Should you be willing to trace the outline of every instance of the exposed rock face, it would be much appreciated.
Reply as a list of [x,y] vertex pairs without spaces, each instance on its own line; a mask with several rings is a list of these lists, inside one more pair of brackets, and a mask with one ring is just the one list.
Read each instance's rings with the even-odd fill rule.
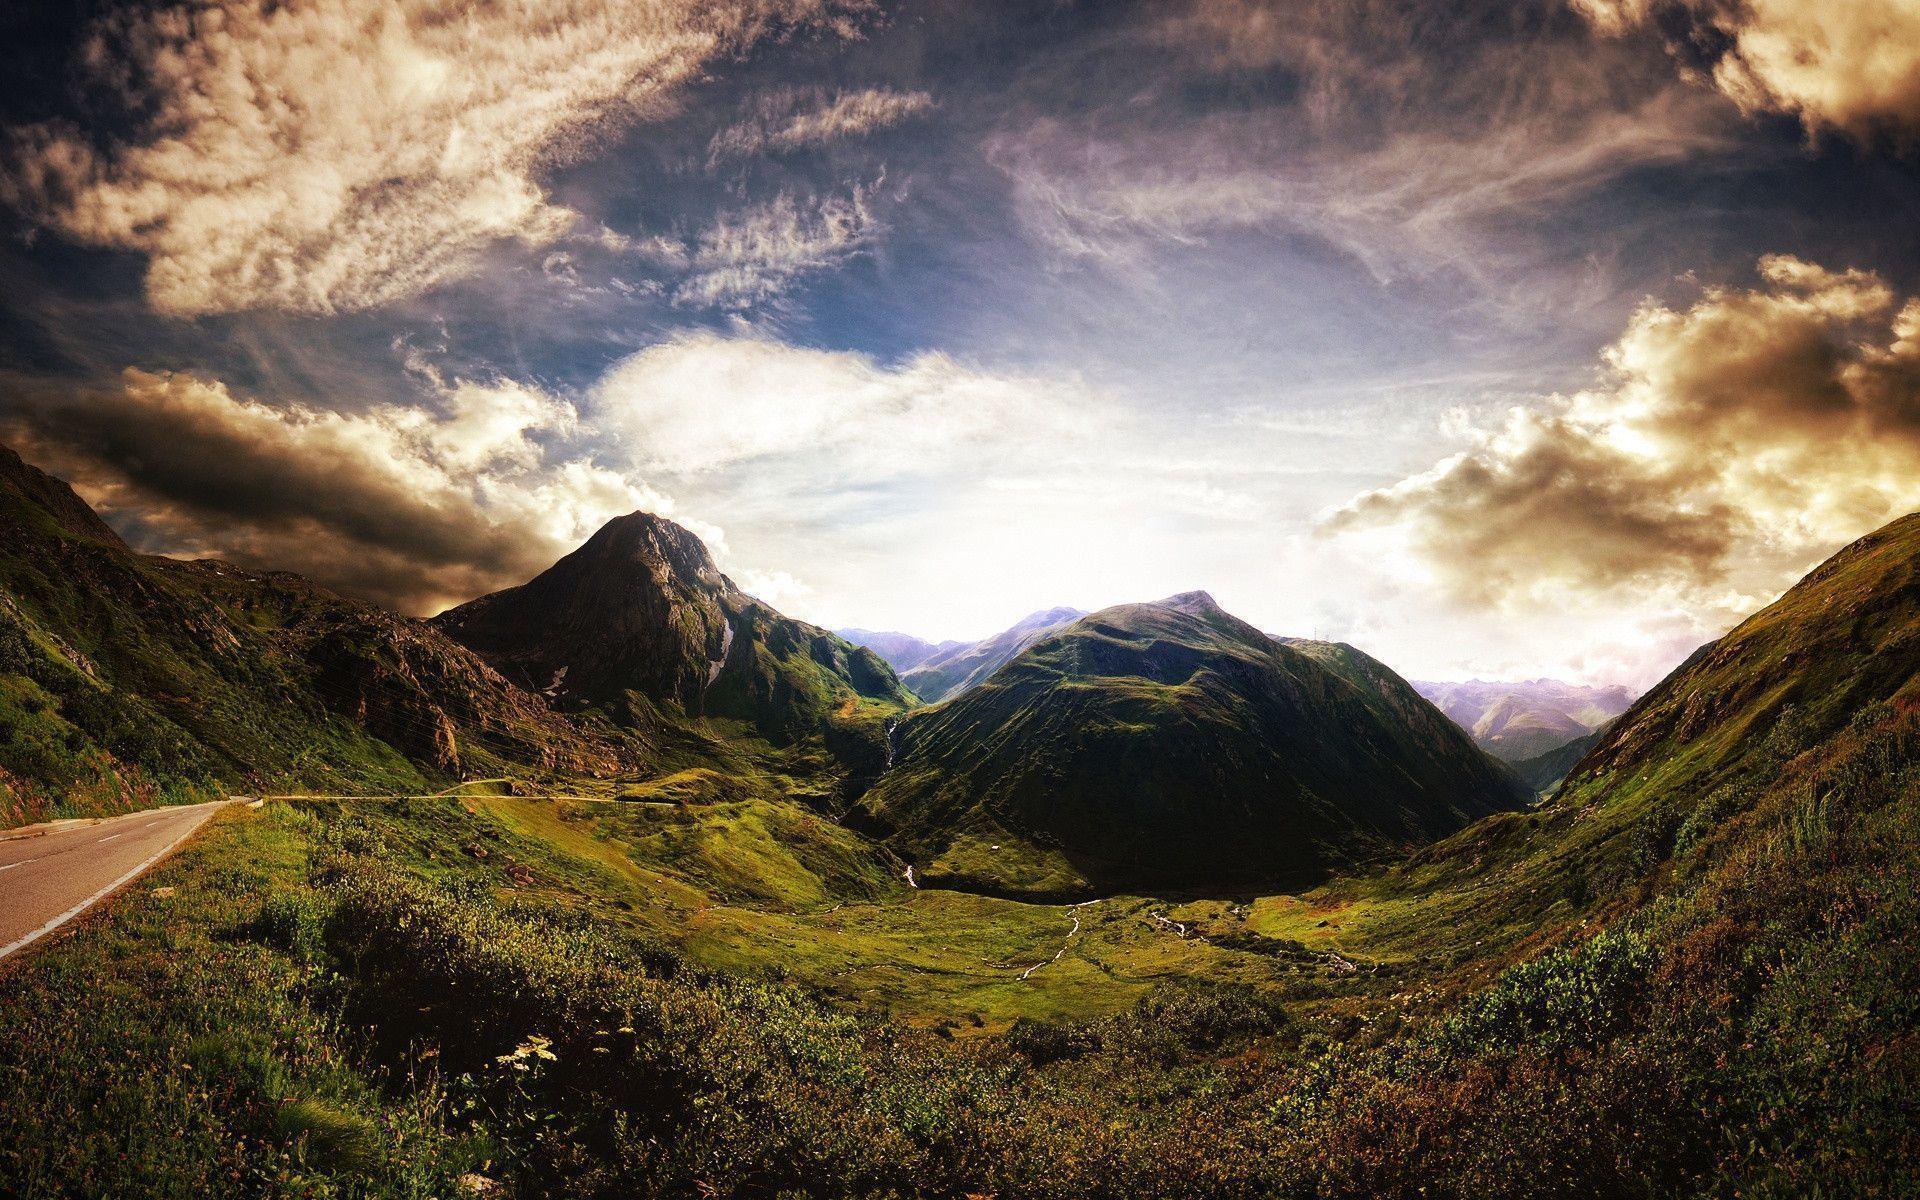
[[862,801],[856,818],[889,837],[925,880],[1024,896],[1062,896],[1130,887],[1299,879],[1376,854],[1437,839],[1488,813],[1523,806],[1530,793],[1388,669],[1349,647],[1284,645],[1225,612],[1204,592],[1098,611],[1035,643],[987,680],[950,701],[905,717],[896,730],[896,763]]
[[566,706],[596,705],[616,714],[624,712],[634,695],[692,716],[746,720],[763,736],[782,744],[823,730],[830,719],[872,703],[896,711],[912,701],[883,659],[817,627],[793,620],[739,590],[718,569],[698,536],[652,514],[636,513],[610,521],[587,542],[527,584],[473,600],[434,618],[434,624],[484,657],[505,676]]
[[630,690],[698,714],[712,677],[711,664],[725,658],[731,642],[727,600],[736,594],[696,535],[671,522],[642,512],[612,520],[579,548],[528,583],[476,599],[432,619],[434,624],[477,652],[519,685],[564,700],[599,702],[615,700]]

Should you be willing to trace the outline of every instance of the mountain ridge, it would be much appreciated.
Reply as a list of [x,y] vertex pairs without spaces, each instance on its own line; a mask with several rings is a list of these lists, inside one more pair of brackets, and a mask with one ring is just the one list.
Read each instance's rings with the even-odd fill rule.
[[882,657],[819,627],[787,617],[741,590],[720,571],[702,541],[688,530],[654,514],[638,512],[612,519],[579,547],[527,582],[462,604],[431,619],[433,625],[475,652],[508,677],[545,696],[563,711],[597,710],[619,724],[641,727],[684,721],[731,722],[778,749],[825,738],[833,755],[857,773],[877,770],[884,755],[884,719],[910,707],[915,701]]
[[294,574],[246,570],[217,560],[179,560],[135,553],[66,484],[7,451],[0,453],[0,758],[0,807],[19,818],[49,811],[108,811],[171,796],[189,797],[279,783],[412,790],[480,768],[538,775],[551,772],[612,773],[631,762],[630,747],[575,726],[430,626],[336,594]]
[[[1523,805],[1525,789],[1402,682],[1397,694],[1381,689],[1371,675],[1386,668],[1348,648],[1311,653],[1276,640],[1222,609],[1206,593],[1183,593],[1163,601],[1105,608],[1037,641],[981,684],[898,722],[895,764],[860,802],[855,814],[917,864],[923,880],[1008,895],[1059,897],[1137,885],[1300,876],[1446,835],[1474,817]],[[1416,729],[1398,715],[1409,704],[1425,716]]]
[[1033,643],[1089,614],[1076,608],[1058,606],[1031,613],[1001,632],[971,643],[961,643],[949,650],[929,656],[914,667],[902,673],[902,681],[922,700],[932,704],[953,697],[982,682]]

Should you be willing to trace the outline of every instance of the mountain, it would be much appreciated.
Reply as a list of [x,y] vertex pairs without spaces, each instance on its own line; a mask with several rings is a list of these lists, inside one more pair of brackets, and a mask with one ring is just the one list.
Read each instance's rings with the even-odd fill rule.
[[626,761],[623,750],[557,715],[432,627],[334,594],[294,575],[252,572],[215,561],[186,562],[134,553],[69,487],[0,446],[0,816],[24,819],[50,811],[103,811],[153,799],[278,784],[412,790],[472,773],[613,772]]
[[1478,745],[1506,761],[1515,762],[1535,757],[1588,734],[1626,710],[1635,696],[1625,687],[1576,685],[1548,679],[1506,682],[1476,680],[1449,683],[1415,682],[1413,686],[1458,724],[1472,733]]
[[1066,607],[1057,607],[1030,614],[1008,629],[978,642],[959,644],[929,657],[902,674],[903,682],[923,701],[935,703],[959,694],[981,683],[1032,644],[1087,615],[1084,611]]
[[1517,696],[1510,694],[1501,698],[1476,721],[1471,730],[1475,743],[1505,761],[1513,762],[1528,759],[1589,735],[1593,731],[1589,726],[1554,708],[1531,706]]
[[1019,896],[1064,896],[1124,887],[1292,880],[1450,833],[1478,817],[1525,804],[1526,789],[1386,668],[1350,647],[1278,642],[1220,609],[1206,593],[1186,593],[1163,601],[1104,609],[1034,643],[991,677],[945,703],[906,716],[892,731],[893,765],[861,802],[853,819],[889,839],[925,881]]
[[1690,658],[1628,710],[1578,766],[1568,781],[1584,794],[1694,792],[1753,760],[1760,743],[1789,758],[1886,709],[1908,713],[1920,708],[1920,513],[1903,518],[1841,550],[1775,602]]
[[624,723],[707,718],[733,723],[779,747],[818,735],[866,735],[878,767],[882,722],[914,702],[882,657],[815,626],[791,619],[741,591],[718,570],[700,538],[671,522],[644,512],[613,519],[575,551],[529,582],[465,603],[432,619],[433,625],[476,652],[511,681],[547,696],[562,710],[597,709]]
[[1539,794],[1546,795],[1552,792],[1595,744],[1599,743],[1607,727],[1603,725],[1601,729],[1578,736],[1541,754],[1510,764],[1514,773]]
[[938,655],[970,645],[966,642],[951,640],[933,644],[910,634],[888,631],[874,631],[857,628],[847,628],[833,631],[849,643],[872,650],[884,659],[899,673],[903,673]]

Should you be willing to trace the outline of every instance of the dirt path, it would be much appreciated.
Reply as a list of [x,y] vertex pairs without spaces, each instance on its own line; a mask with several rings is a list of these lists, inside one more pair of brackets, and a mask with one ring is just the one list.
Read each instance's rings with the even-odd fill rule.
[[1025,981],[1035,972],[1058,961],[1064,955],[1081,928],[1081,921],[1077,909],[1100,903],[1100,900],[1091,900],[1068,906],[1071,920],[1071,927],[1061,946],[1051,958],[1034,964],[1020,973],[1018,978]]

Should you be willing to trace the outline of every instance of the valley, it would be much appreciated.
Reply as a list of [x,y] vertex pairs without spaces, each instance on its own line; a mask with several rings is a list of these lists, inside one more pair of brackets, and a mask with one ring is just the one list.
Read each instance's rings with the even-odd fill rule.
[[0,970],[0,1075],[45,1082],[40,1104],[0,1106],[0,1167],[33,1190],[130,1195],[276,1190],[318,1195],[996,1194],[1044,1197],[1540,1194],[1507,1166],[1525,1155],[1568,1190],[1720,1193],[1756,1177],[1789,1191],[1804,1171],[1878,1188],[1914,1166],[1900,1111],[1913,1061],[1920,855],[1920,516],[1861,540],[1613,717],[1544,800],[1389,667],[1346,644],[1266,636],[1196,592],[1039,623],[996,669],[929,706],[877,655],[744,595],[685,530],[644,514],[619,520],[534,581],[423,622],[382,613],[296,578],[135,555],[52,477],[0,458],[5,632],[0,789],[16,818],[106,815],[235,796],[164,861]]

